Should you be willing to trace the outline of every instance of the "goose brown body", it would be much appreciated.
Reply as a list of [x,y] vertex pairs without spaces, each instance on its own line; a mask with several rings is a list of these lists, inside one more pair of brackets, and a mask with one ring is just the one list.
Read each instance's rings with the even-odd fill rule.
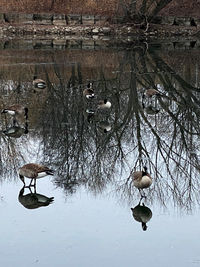
[[133,183],[136,188],[141,189],[147,188],[151,186],[152,182],[152,179],[150,175],[147,171],[147,169],[148,168],[144,167],[144,171],[137,171],[133,173]]
[[102,100],[100,100],[98,104],[98,109],[107,109],[111,108],[111,102],[106,99]]
[[19,174],[20,178],[24,184],[25,186],[24,177],[31,179],[30,185],[29,185],[30,187],[33,180],[34,180],[35,183],[33,184],[36,184],[36,179],[38,179],[48,175],[53,175],[53,170],[52,170],[46,166],[41,165],[33,163],[30,163],[25,165],[20,168],[19,169]]

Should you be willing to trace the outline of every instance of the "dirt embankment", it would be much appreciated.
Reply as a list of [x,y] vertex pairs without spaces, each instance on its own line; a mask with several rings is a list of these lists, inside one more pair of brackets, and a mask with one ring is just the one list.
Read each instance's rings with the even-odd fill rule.
[[82,14],[103,15],[112,16],[118,9],[118,0],[108,0],[110,1],[104,0],[42,0],[38,1],[34,0],[22,0],[18,1],[8,0],[1,0],[0,8],[0,12],[5,13],[24,13],[28,14],[33,13],[39,13],[62,14]]
[[[111,16],[117,13],[122,12],[123,8],[120,8],[120,5],[124,5],[130,1],[128,0],[123,1],[115,0],[60,0],[42,0],[38,1],[34,0],[21,0],[17,1],[9,0],[1,0],[0,8],[0,12],[5,13],[14,13],[12,12],[21,13],[28,13],[26,14],[35,13],[40,13],[63,14],[83,14],[102,15]],[[160,13],[160,15],[173,16],[193,16],[199,17],[200,11],[200,0],[172,0]],[[141,0],[137,0],[138,3]]]
[[160,15],[173,16],[198,17],[200,16],[200,0],[174,0],[164,8],[160,13]]

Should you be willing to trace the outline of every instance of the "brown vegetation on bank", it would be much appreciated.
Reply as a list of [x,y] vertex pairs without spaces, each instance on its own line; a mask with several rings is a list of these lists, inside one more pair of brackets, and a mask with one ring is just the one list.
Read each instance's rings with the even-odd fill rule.
[[190,16],[199,17],[200,11],[200,0],[174,0],[166,6],[160,13],[160,15],[175,16]]
[[115,14],[115,13],[118,8],[118,0],[106,1],[108,0],[50,0],[43,0],[39,1],[31,0],[21,0],[17,1],[9,0],[1,0],[0,12],[33,13],[50,13],[57,14],[55,13],[64,14],[91,14],[96,15],[94,14],[105,15],[111,15]]
[[[131,0],[100,0],[42,0],[38,1],[32,0],[21,0],[17,1],[9,0],[1,0],[0,12],[33,13],[44,13],[75,14],[92,14],[107,15],[122,14],[124,7],[128,6],[131,2]],[[180,16],[199,16],[200,12],[200,0],[172,0],[160,13],[161,15]],[[137,6],[139,6],[145,1],[137,0]]]

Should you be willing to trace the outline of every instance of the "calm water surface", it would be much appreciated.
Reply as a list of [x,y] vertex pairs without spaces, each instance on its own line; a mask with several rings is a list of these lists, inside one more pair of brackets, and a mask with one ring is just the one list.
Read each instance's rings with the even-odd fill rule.
[[[22,117],[18,121],[17,132],[10,134],[6,132],[13,127],[12,118],[1,113],[0,128],[0,194],[1,226],[0,261],[2,266],[70,266],[74,267],[85,266],[120,266],[200,266],[199,245],[200,200],[199,191],[200,182],[199,125],[200,79],[199,48],[184,43],[150,44],[135,44],[117,47],[105,42],[98,44],[75,42],[52,46],[51,41],[39,40],[35,41],[1,40],[0,67],[0,108],[17,103],[25,105],[30,109],[27,125]],[[37,181],[36,191],[22,188],[22,183],[18,177],[18,168],[31,161],[47,165],[55,170],[55,175]],[[131,175],[134,170],[140,170],[145,164],[154,180],[151,188],[145,190],[147,197],[140,202],[139,192],[133,187]],[[94,100],[84,100],[82,93],[89,82],[93,82],[95,96]],[[45,80],[48,86],[42,90],[33,89],[32,82],[34,74]],[[112,103],[111,109],[106,111],[97,110],[98,100],[107,99]],[[156,88],[162,95],[148,99],[143,95],[146,88]],[[41,207],[35,199],[42,196],[54,197],[54,201],[48,205]],[[141,221],[146,222],[147,230],[143,230]],[[133,217],[131,208],[138,213]]]

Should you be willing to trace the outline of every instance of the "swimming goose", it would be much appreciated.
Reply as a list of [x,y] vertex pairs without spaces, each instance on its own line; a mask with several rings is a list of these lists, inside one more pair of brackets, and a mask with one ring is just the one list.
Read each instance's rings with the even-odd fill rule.
[[98,109],[107,109],[111,108],[111,102],[106,99],[102,100],[100,100],[98,104]]
[[143,205],[140,205],[140,202],[136,207],[132,208],[131,207],[133,217],[136,221],[141,222],[142,228],[145,232],[147,230],[147,226],[146,224],[152,217],[152,213],[151,209],[150,209],[144,205],[144,202]]
[[7,107],[3,109],[1,113],[6,113],[12,116],[13,118],[13,123],[14,125],[17,121],[17,118],[22,117],[20,116],[24,116],[27,121],[28,117],[28,108],[23,106],[19,104],[14,104],[16,105],[12,105]]
[[48,197],[44,195],[36,193],[35,191],[33,194],[29,187],[30,193],[25,195],[24,194],[24,187],[20,190],[18,198],[19,201],[25,208],[30,209],[35,209],[41,207],[47,206],[53,202],[54,201],[54,197]]
[[88,83],[87,88],[83,90],[83,96],[87,98],[88,99],[90,99],[94,98],[94,91],[92,87],[92,83],[90,83],[92,82]]
[[33,78],[33,82],[32,82],[34,87],[40,89],[45,89],[46,87],[46,82],[43,80],[36,77],[38,76],[34,76]]
[[[31,181],[28,187],[37,185],[36,184],[36,179],[38,179],[44,177],[48,175],[53,175],[53,170],[52,170],[45,166],[33,163],[30,163],[25,165],[20,168],[19,169],[19,176],[25,187],[25,184],[24,177],[31,179]],[[34,181],[34,183],[32,186],[32,181]]]
[[147,188],[151,186],[152,182],[152,178],[151,177],[147,171],[147,167],[145,166],[144,166],[142,171],[138,171],[134,172],[132,177],[134,186],[139,189],[139,191],[142,197],[146,197],[145,196],[141,194],[141,189]]

